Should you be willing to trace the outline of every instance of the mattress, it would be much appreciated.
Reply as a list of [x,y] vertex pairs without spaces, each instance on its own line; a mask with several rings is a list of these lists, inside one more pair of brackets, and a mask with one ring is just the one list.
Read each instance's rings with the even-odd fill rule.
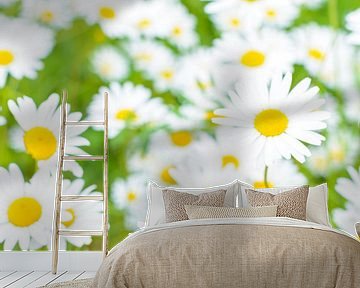
[[360,288],[360,241],[345,233],[320,224],[282,217],[264,217],[262,218],[240,218],[188,220],[165,224],[143,229],[132,234],[111,250],[96,274],[92,287],[152,287],[221,287],[272,288],[293,287],[310,288],[317,287]]

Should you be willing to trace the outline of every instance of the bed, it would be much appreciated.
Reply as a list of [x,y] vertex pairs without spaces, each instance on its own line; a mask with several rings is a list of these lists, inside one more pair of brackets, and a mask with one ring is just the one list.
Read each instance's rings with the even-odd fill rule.
[[194,219],[150,225],[130,235],[110,251],[97,273],[92,287],[200,287],[266,287],[273,288],[292,287],[311,288],[315,287],[356,288],[360,287],[360,242],[350,235],[323,224],[285,217],[254,217],[250,218],[230,218]]

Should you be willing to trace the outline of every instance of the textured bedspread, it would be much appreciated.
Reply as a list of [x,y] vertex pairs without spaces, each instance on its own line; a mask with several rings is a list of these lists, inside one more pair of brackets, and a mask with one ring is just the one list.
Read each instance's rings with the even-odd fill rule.
[[215,221],[207,220],[192,220],[140,231],[130,236],[113,249],[100,268],[93,283],[93,287],[105,288],[120,287],[200,287],[214,287],[229,288],[233,287],[280,288],[284,287],[319,288],[335,288],[360,287],[360,242],[352,238],[320,225],[284,218],[262,220],[258,218],[253,221],[249,220],[240,221],[225,219]]

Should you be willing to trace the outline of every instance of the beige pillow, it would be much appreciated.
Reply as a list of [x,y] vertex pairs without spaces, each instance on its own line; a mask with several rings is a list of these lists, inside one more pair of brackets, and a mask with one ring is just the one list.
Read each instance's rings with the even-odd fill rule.
[[296,188],[275,195],[270,193],[259,192],[251,189],[246,189],[245,191],[247,195],[248,201],[251,206],[263,206],[278,205],[277,216],[282,217],[286,217],[293,218],[301,220],[306,220],[306,210],[307,200],[310,186],[306,185]]
[[226,193],[226,190],[220,190],[212,192],[204,193],[197,195],[181,192],[173,190],[163,190],[163,195],[165,210],[165,218],[166,222],[173,222],[185,220],[189,220],[184,205],[212,206],[223,207]]
[[201,206],[185,205],[185,209],[189,219],[193,219],[216,218],[239,218],[262,217],[276,217],[277,211],[277,205],[271,206],[256,207],[244,208],[218,207]]

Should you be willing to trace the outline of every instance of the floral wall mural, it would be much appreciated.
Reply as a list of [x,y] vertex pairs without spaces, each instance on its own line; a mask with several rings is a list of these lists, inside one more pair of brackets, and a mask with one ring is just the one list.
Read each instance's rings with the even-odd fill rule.
[[[0,250],[48,250],[50,246],[58,142],[60,92],[66,88],[70,96],[68,110],[70,120],[102,119],[102,96],[105,91],[110,91],[110,172],[110,247],[144,224],[147,204],[145,190],[147,180],[152,179],[163,185],[198,187],[226,183],[238,178],[257,187],[267,187],[304,184],[314,185],[329,182],[329,209],[333,225],[352,233],[354,223],[360,220],[360,6],[358,1],[319,0],[315,1],[299,0],[215,0],[211,1],[175,0],[128,1],[106,0],[44,0],[30,1],[0,0]],[[65,166],[65,194],[88,194],[101,193],[100,168],[93,163],[74,163]],[[68,203],[62,207],[62,227],[74,229],[97,229],[101,224],[101,206],[97,203]],[[97,128],[69,128],[66,153],[73,154],[100,154],[102,147],[102,131]],[[99,250],[102,241],[96,237],[63,238],[60,247],[71,250]]]

